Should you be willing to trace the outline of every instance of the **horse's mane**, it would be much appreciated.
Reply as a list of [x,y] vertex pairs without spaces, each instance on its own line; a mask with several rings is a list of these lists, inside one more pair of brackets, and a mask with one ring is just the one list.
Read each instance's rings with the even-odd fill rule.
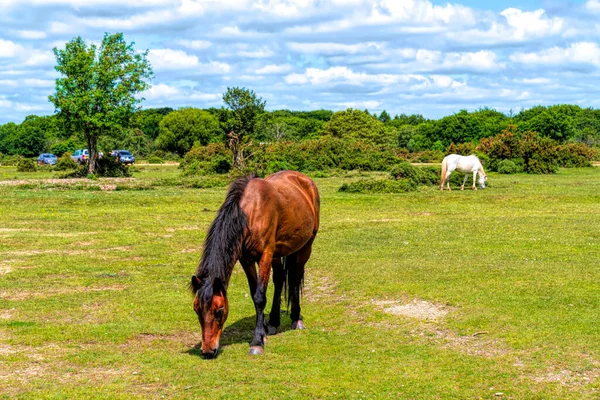
[[[200,280],[201,285],[197,292],[200,301],[204,304],[210,303],[213,295],[213,285],[218,278],[225,288],[235,264],[240,254],[242,246],[242,240],[248,223],[247,218],[240,206],[241,199],[249,182],[257,176],[252,174],[237,180],[231,184],[224,202],[220,208],[216,217],[211,225],[204,243],[204,251],[195,275]],[[190,288],[194,293],[194,287],[190,284]]]

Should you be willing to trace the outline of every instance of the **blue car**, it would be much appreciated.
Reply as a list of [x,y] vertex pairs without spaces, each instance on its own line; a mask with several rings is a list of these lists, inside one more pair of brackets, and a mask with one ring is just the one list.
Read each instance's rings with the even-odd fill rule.
[[38,165],[42,165],[44,164],[51,165],[55,165],[57,161],[57,159],[56,155],[48,153],[41,153],[37,159],[37,161]]
[[111,156],[116,157],[118,161],[124,164],[130,164],[130,165],[134,164],[135,160],[135,159],[132,153],[126,150],[114,150],[111,152]]

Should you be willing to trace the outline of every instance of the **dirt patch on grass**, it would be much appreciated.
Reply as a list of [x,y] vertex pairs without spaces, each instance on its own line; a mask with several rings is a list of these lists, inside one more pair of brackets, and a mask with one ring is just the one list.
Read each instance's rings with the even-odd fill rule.
[[1,310],[0,313],[0,320],[8,320],[12,319],[14,313],[14,309],[10,309],[12,310]]
[[596,381],[600,376],[600,367],[588,370],[580,371],[574,371],[566,369],[560,370],[550,370],[543,374],[532,376],[531,379],[538,383],[555,383],[572,388],[584,386]]
[[[8,180],[0,181],[0,186],[14,186],[30,184],[39,184],[60,185],[64,185],[66,186],[74,184],[87,183],[91,183],[90,179],[84,178],[72,178],[70,179],[39,179],[17,180]],[[104,183],[113,183],[113,184],[130,182],[135,181],[135,178],[101,178],[97,181]]]
[[476,356],[488,358],[492,358],[504,356],[510,354],[511,350],[499,340],[489,339],[485,336],[488,333],[479,332],[469,335],[459,336],[454,332],[447,330],[435,330],[432,340],[442,347],[465,354],[472,356]]
[[202,337],[200,331],[195,332],[193,331],[179,331],[173,333],[167,334],[141,333],[131,338],[125,343],[119,346],[124,349],[134,349],[141,347],[147,347],[155,345],[159,342],[167,342],[169,347],[172,347],[172,344],[184,345],[185,347],[192,348],[196,346],[201,341]]
[[4,264],[0,264],[0,275],[4,275],[7,274],[12,271],[12,268],[8,265]]
[[0,293],[0,298],[6,300],[13,300],[20,301],[35,298],[45,298],[60,295],[76,293],[111,291],[122,291],[128,288],[124,285],[112,285],[110,286],[88,287],[77,287],[55,288],[48,288],[41,291],[22,291],[10,293],[11,292],[4,292]]
[[100,249],[78,250],[58,250],[54,249],[44,250],[22,250],[5,252],[5,254],[15,256],[30,256],[44,254],[52,254],[73,255],[94,254],[103,252],[122,251],[127,251],[131,248],[124,246],[120,246],[118,247]]
[[309,302],[318,302],[322,300],[330,300],[334,299],[338,301],[342,300],[346,297],[336,295],[335,290],[337,283],[335,280],[327,276],[316,276],[313,274],[309,274],[305,279],[303,291],[303,300]]
[[445,316],[449,313],[449,308],[445,306],[422,300],[414,300],[411,302],[403,305],[402,302],[396,301],[374,301],[374,303],[384,311],[389,314],[402,316],[424,320],[438,320]]

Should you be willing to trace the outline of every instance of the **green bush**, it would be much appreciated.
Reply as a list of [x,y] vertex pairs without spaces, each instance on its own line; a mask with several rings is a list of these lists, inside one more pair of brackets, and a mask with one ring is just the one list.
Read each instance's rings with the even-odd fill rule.
[[163,159],[155,155],[148,157],[148,163],[151,164],[162,164],[164,163]]
[[338,191],[340,192],[353,193],[404,193],[414,191],[418,188],[414,182],[407,179],[394,180],[388,179],[363,179],[350,183],[346,183],[341,186]]
[[55,170],[61,171],[70,170],[74,170],[78,168],[78,164],[71,158],[71,154],[69,153],[64,153],[62,156],[57,159],[57,162],[55,166]]
[[422,167],[413,167],[409,162],[403,162],[392,167],[390,171],[391,178],[397,180],[406,179],[412,182],[416,185],[435,185],[439,184],[441,171],[439,167],[428,166]]
[[[108,156],[97,160],[97,163],[95,171],[93,175],[96,177],[115,177],[119,178],[124,177],[131,177],[131,169],[119,162],[113,157]],[[75,170],[61,174],[58,178],[83,178],[88,177],[88,162],[78,166]]]
[[596,150],[583,143],[571,143],[566,145],[558,146],[557,151],[559,160],[558,161],[560,166],[568,168],[577,167],[587,167],[591,166],[591,161],[596,158]]
[[509,160],[503,160],[498,163],[497,170],[500,174],[513,174],[518,172],[518,170],[517,166],[513,161]]
[[17,161],[17,172],[33,172],[37,171],[36,164],[33,159],[29,158],[19,157]]

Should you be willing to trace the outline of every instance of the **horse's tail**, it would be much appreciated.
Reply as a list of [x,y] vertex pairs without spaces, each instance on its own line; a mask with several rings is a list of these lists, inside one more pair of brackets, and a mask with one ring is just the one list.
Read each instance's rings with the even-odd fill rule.
[[204,250],[196,274],[207,291],[215,278],[219,278],[224,283],[228,282],[232,270],[242,251],[244,237],[248,223],[246,215],[240,206],[240,202],[250,181],[255,178],[254,174],[236,180],[231,184],[224,202],[220,208],[215,219],[210,227],[204,243]]
[[289,256],[283,257],[284,279],[284,289],[285,297],[288,308],[294,299],[299,299],[303,290],[304,280],[304,265],[298,262],[298,253],[295,253]]
[[441,172],[440,187],[442,190],[445,181],[445,177],[447,172],[447,162],[448,164],[447,158],[444,158],[442,162]]

